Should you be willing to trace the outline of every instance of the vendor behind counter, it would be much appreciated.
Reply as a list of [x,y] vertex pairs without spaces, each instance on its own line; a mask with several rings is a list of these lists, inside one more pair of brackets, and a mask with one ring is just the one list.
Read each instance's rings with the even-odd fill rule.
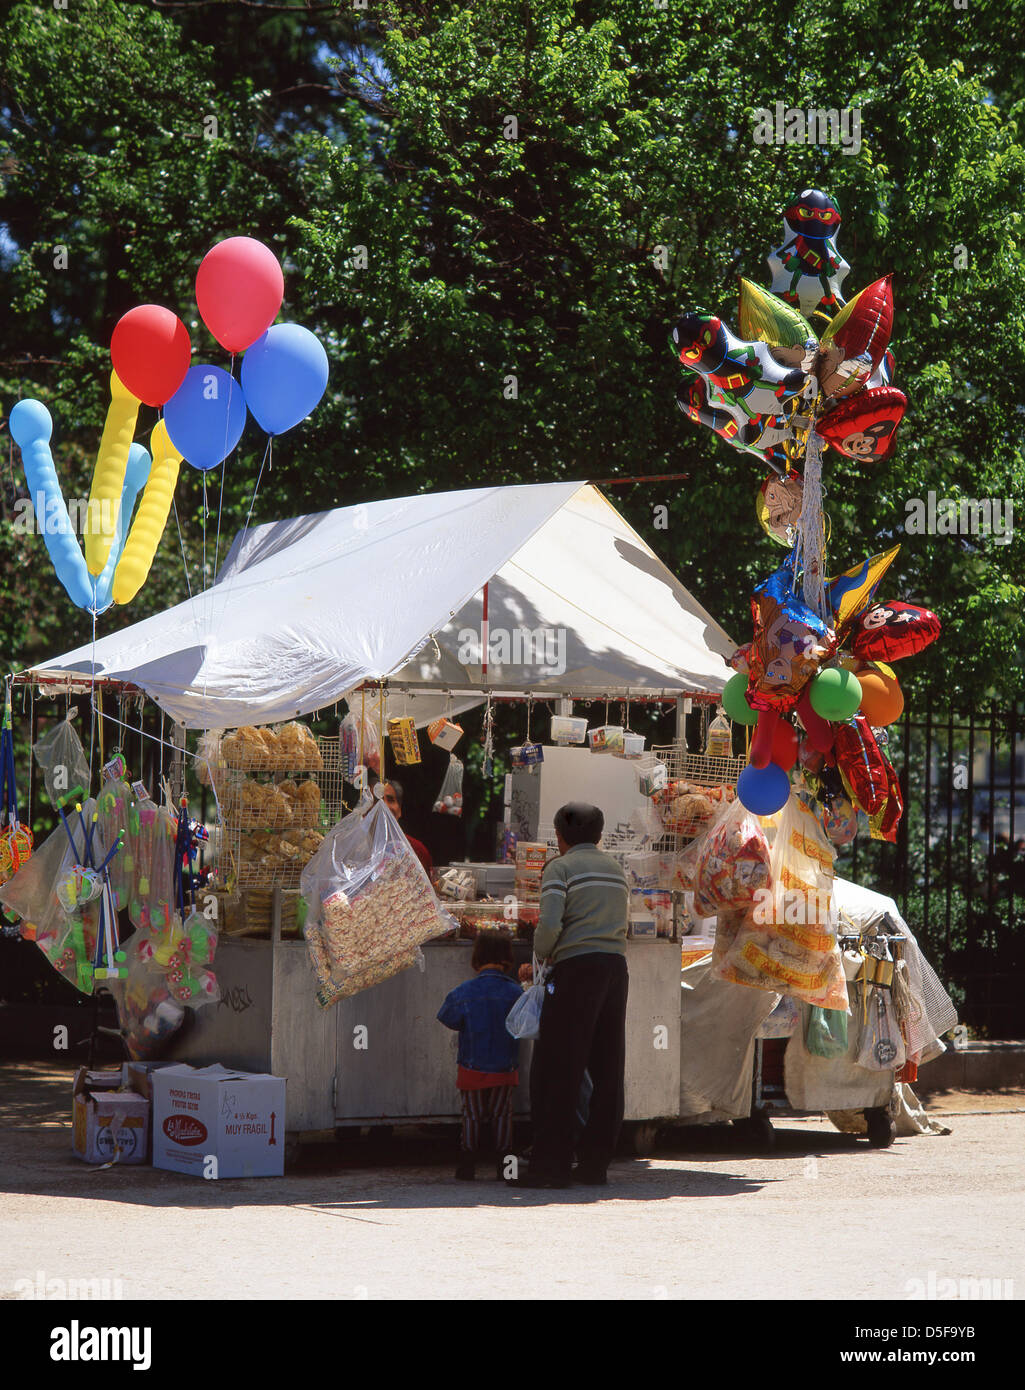
[[404,788],[401,783],[394,779],[388,779],[382,785],[382,799],[396,818],[399,820],[406,838],[432,881],[434,877],[433,858],[427,846],[419,839],[412,835],[403,820],[403,805],[405,794]]

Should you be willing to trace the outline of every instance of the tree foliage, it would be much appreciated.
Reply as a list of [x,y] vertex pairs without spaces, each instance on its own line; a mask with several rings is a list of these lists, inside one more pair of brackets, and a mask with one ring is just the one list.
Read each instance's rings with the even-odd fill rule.
[[[680,371],[667,344],[681,308],[720,313],[734,325],[738,273],[767,285],[764,256],[779,240],[783,204],[802,186],[826,187],[840,202],[848,295],[890,269],[895,273],[897,379],[911,402],[893,457],[881,466],[826,456],[831,563],[838,569],[901,538],[904,546],[882,595],[927,603],[945,618],[943,640],[901,670],[910,696],[1016,698],[1023,679],[1022,539],[903,535],[907,500],[928,495],[1025,500],[1022,69],[1006,36],[1021,27],[1022,0],[994,12],[911,0],[728,7],[705,0],[477,0],[459,5],[388,0],[364,12],[331,5],[125,5],[106,0],[70,0],[67,11],[14,3],[5,18],[0,86],[2,352],[0,400],[38,393],[58,416],[57,461],[68,493],[85,490],[102,420],[110,329],[122,311],[149,300],[174,306],[190,324],[202,360],[224,360],[197,319],[191,283],[201,254],[219,237],[246,232],[269,242],[286,266],[286,315],[317,330],[332,356],[332,385],[318,412],[282,442],[254,509],[254,521],[399,493],[503,483],[687,472],[687,482],[616,487],[612,499],[738,642],[749,636],[749,589],[781,556],[754,521],[757,466],[686,422],[672,403]],[[88,635],[53,579],[39,539],[10,535],[4,533],[4,656],[18,666]],[[147,590],[127,612],[105,616],[103,631],[185,595],[180,548],[200,581],[204,510],[198,474],[179,485],[182,542],[170,527]],[[755,110],[784,106],[861,109],[862,149],[754,143]],[[247,514],[262,446],[252,427],[225,472],[223,530],[232,530]],[[206,559],[212,568],[218,495],[210,498]],[[670,504],[669,530],[653,530],[653,505]],[[69,246],[69,270],[53,270],[53,246]],[[6,478],[8,508],[19,480],[17,455]]]

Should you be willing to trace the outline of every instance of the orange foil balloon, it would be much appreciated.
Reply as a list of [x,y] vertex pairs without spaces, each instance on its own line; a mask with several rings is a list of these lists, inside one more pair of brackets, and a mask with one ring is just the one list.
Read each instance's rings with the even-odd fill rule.
[[887,726],[899,720],[904,708],[904,698],[895,675],[876,666],[868,666],[856,672],[862,691],[860,711],[866,718],[870,726],[878,728]]

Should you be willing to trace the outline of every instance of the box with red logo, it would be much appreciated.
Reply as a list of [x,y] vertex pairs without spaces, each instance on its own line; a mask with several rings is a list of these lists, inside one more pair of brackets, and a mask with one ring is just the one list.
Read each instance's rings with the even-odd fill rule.
[[211,1178],[282,1176],[284,1171],[285,1125],[285,1078],[227,1070],[218,1064],[198,1069],[184,1064],[162,1068],[151,1076],[153,1100],[153,1167]]

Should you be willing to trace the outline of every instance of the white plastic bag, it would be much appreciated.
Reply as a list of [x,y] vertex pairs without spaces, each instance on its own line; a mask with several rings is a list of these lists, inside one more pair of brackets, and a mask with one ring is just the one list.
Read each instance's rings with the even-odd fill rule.
[[[80,739],[69,718],[60,721],[33,745],[33,753],[36,761],[43,771],[47,792],[54,807],[63,799],[82,801],[89,795],[91,776],[88,762]],[[76,788],[80,789],[77,797],[69,796]]]
[[863,1029],[858,1054],[858,1065],[869,1070],[885,1071],[901,1069],[906,1060],[906,1051],[895,1009],[891,989],[876,985],[865,987],[870,991],[867,1003],[867,1021]]
[[521,1040],[534,1039],[539,1036],[541,1015],[544,1000],[546,972],[535,956],[533,960],[533,977],[535,982],[525,990],[521,997],[512,1006],[506,1018],[506,1030],[513,1037]]
[[544,997],[544,985],[536,984],[529,987],[513,1005],[506,1019],[506,1029],[512,1037],[523,1040],[537,1038],[540,1031],[540,1020]]
[[461,817],[462,809],[463,763],[452,753],[440,790],[432,807],[435,813]]

